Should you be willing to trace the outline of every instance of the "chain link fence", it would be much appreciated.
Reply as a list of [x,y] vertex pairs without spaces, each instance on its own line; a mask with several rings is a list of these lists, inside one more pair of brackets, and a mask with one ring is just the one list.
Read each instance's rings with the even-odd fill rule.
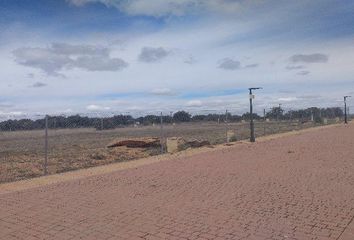
[[[166,140],[170,138],[181,138],[188,142],[202,142],[212,145],[248,139],[250,135],[249,120],[233,117],[231,113],[221,114],[212,114],[213,118],[206,120],[194,116],[186,122],[178,121],[169,113],[156,113],[140,118],[136,118],[126,115],[111,113],[99,113],[88,116],[83,115],[67,116],[48,116],[44,115],[28,116],[23,116],[18,120],[11,120],[0,122],[0,183],[13,181],[85,168],[119,162],[132,160],[165,153],[167,151]],[[255,133],[257,137],[340,122],[343,119],[335,118],[329,119],[321,118],[320,122],[308,117],[304,118],[273,119],[260,116],[255,122]],[[149,147],[139,148],[126,147],[107,147],[122,140],[141,139],[145,138],[156,139],[161,145],[157,144]]]

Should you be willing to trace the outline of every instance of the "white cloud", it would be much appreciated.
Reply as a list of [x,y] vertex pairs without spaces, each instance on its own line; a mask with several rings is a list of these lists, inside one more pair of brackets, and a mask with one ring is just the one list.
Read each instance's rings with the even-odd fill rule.
[[72,109],[68,108],[69,109],[65,109],[61,111],[58,111],[58,113],[67,114],[73,113],[74,111]]
[[106,47],[101,46],[87,45],[73,45],[65,43],[53,43],[51,46],[50,51],[56,54],[62,55],[75,56],[106,56],[108,57],[110,53],[110,49]]
[[0,111],[0,118],[8,117],[9,118],[15,118],[24,116],[27,114],[22,113],[24,112],[16,111],[6,112]]
[[199,107],[203,106],[203,102],[200,100],[191,100],[190,102],[189,100],[186,104],[187,107]]
[[294,66],[287,66],[286,69],[289,70],[296,70],[303,69],[306,67],[302,65],[296,65]]
[[72,45],[64,43],[53,43],[50,47],[44,48],[33,48],[27,47],[19,48],[13,51],[15,58],[15,60],[18,64],[39,69],[50,75],[60,75],[60,70],[78,68],[88,71],[117,71],[127,67],[128,65],[125,61],[119,58],[111,58],[109,55],[110,49],[101,46],[85,45]]
[[143,47],[139,56],[139,60],[143,62],[149,63],[152,62],[156,62],[168,56],[168,55],[172,53],[168,51],[161,47],[156,48],[152,47]]
[[192,56],[190,56],[184,60],[184,63],[188,64],[192,64],[191,65],[196,63],[198,61]]
[[301,71],[296,74],[298,75],[305,76],[310,74],[310,71]]
[[155,89],[154,89],[150,92],[154,95],[163,96],[173,96],[177,94],[170,89],[168,88],[157,88]]
[[295,63],[300,63],[298,62],[307,63],[324,63],[328,62],[329,57],[327,55],[320,53],[316,53],[314,54],[297,54],[290,57],[290,60]]
[[34,78],[35,76],[36,75],[32,73],[28,73],[27,76],[29,78]]
[[176,16],[182,16],[188,13],[195,14],[206,12],[212,12],[231,15],[240,12],[248,7],[261,4],[263,2],[259,0],[248,1],[244,0],[233,1],[227,0],[147,0],[128,0],[124,1],[118,0],[66,0],[69,2],[77,6],[82,6],[89,3],[101,3],[109,7],[115,7],[126,14],[133,15],[141,15],[157,17]]
[[298,100],[297,97],[282,97],[277,99],[279,100],[277,101],[286,102],[290,102]]
[[47,86],[47,84],[40,82],[36,82],[31,85],[29,86],[35,88],[39,88]]
[[227,70],[236,70],[241,68],[241,63],[238,61],[237,61],[229,58],[225,58],[219,61],[219,66],[217,67]]
[[9,108],[13,107],[13,104],[8,103],[4,102],[0,102],[0,108],[4,109],[5,108]]
[[81,56],[83,57],[78,57],[74,63],[73,66],[74,67],[80,68],[89,71],[118,71],[122,69],[127,67],[128,65],[124,60],[117,58],[106,58],[87,56]]
[[89,104],[86,108],[87,110],[92,111],[96,111],[109,110],[112,108],[103,106],[92,104],[90,106]]
[[259,66],[259,64],[249,64],[244,67],[245,68],[255,68]]
[[49,74],[54,74],[58,71],[63,69],[63,68],[72,64],[72,60],[69,56],[65,55],[57,54],[53,52],[49,49],[39,48],[19,48],[15,50],[14,49],[13,53],[15,57],[15,61],[19,64],[35,68],[40,69]]

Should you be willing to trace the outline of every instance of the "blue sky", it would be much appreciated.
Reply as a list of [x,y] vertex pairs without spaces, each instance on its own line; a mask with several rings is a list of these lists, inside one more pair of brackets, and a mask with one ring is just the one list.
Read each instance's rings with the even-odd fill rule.
[[247,88],[251,86],[263,86],[263,90],[257,93],[256,110],[260,112],[264,109],[281,102],[285,108],[341,106],[342,95],[354,94],[354,29],[354,1],[307,0],[291,1],[259,0],[252,1],[242,0],[0,0],[0,100],[0,117],[4,118],[19,115],[28,115],[41,113],[132,112],[139,114],[163,111],[167,112],[185,109],[194,112],[228,110],[235,113],[247,111]]

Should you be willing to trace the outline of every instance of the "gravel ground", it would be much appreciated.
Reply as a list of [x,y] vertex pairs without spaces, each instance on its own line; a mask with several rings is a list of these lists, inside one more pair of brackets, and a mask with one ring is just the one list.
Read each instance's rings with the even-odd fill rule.
[[[0,239],[300,239],[327,239],[354,240],[354,234],[354,173],[354,125],[336,126],[308,131],[296,135],[290,134],[252,144],[243,143],[174,158],[170,161],[159,161],[146,165],[141,164],[124,170],[70,180],[28,189],[13,187],[11,191],[0,185]],[[24,184],[22,181],[14,184]]]

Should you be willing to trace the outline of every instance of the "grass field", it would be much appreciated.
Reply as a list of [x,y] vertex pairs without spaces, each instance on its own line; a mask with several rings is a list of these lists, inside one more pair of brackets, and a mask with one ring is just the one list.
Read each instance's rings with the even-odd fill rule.
[[[48,170],[49,174],[58,173],[83,168],[136,159],[158,154],[160,154],[159,149],[145,149],[147,150],[136,149],[118,148],[108,149],[107,145],[115,140],[138,137],[161,137],[161,132],[160,126],[132,127],[119,128],[112,130],[97,131],[93,129],[49,129],[49,141]],[[0,183],[14,181],[43,175],[44,149],[44,130],[36,130],[33,131],[0,132]],[[194,139],[201,140],[207,140],[212,144],[218,144],[226,142],[226,130],[234,130],[236,134],[236,140],[241,140],[249,138],[249,123],[231,123],[227,124],[207,123],[183,123],[185,124],[167,125],[163,125],[163,138],[172,137],[182,137],[188,140]],[[256,136],[268,135],[276,133],[302,129],[315,126],[312,122],[304,123],[300,123],[296,121],[290,122],[255,122],[255,128]]]

